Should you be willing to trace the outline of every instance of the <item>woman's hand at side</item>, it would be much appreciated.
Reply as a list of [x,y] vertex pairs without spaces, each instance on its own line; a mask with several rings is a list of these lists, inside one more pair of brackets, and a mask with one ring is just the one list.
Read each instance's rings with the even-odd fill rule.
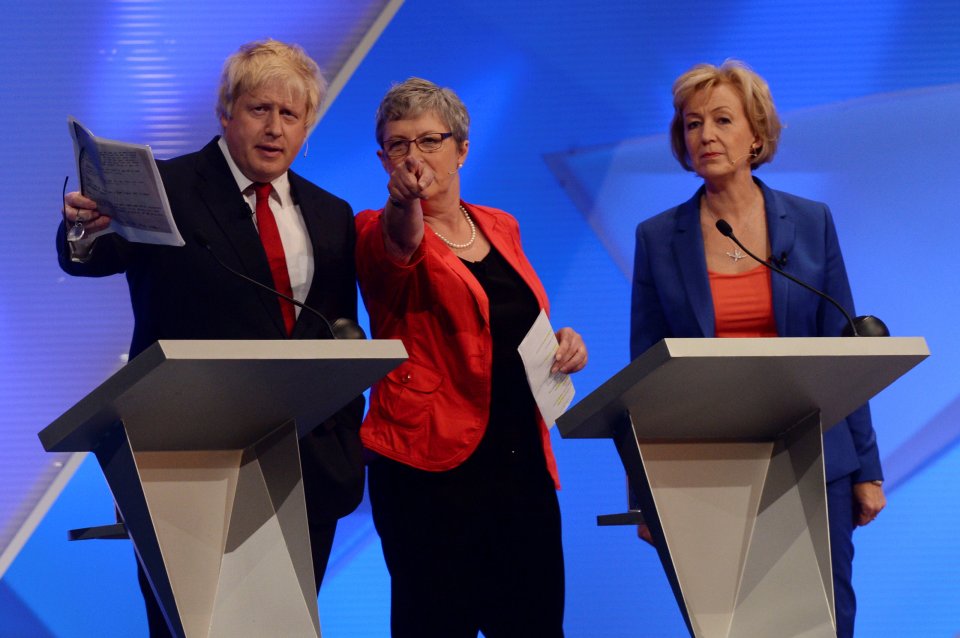
[[555,333],[559,343],[551,373],[562,372],[567,374],[577,372],[584,368],[588,359],[587,349],[580,334],[568,327],[563,327]]

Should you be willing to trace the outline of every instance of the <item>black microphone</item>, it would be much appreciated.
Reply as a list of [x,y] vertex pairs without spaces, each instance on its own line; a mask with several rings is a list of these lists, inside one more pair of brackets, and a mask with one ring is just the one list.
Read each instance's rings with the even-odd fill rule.
[[[718,231],[725,236],[729,238],[748,255],[756,261],[828,301],[838,309],[846,319],[847,323],[842,332],[842,336],[889,336],[889,331],[881,320],[873,316],[858,316],[855,321],[844,308],[833,298],[796,278],[770,263],[759,258],[743,245],[736,237],[730,224],[722,219],[718,219],[715,224]],[[786,263],[786,253],[782,253],[781,260]]]
[[361,326],[356,322],[347,318],[337,318],[332,325],[332,329],[336,339],[358,339],[363,340],[367,338],[365,333]]
[[205,236],[201,231],[195,231],[193,235],[194,241],[208,252],[221,267],[235,276],[248,282],[317,316],[325,327],[331,339],[365,339],[366,335],[360,326],[355,322],[346,318],[337,319],[331,324],[324,315],[315,309],[264,284],[235,270],[222,261],[213,250]]

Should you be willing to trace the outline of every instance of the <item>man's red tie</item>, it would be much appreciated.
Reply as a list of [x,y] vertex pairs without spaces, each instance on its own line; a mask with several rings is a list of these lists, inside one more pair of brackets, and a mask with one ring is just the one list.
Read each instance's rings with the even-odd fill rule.
[[[273,188],[270,183],[255,183],[254,188],[256,196],[256,216],[259,233],[267,258],[276,290],[288,296],[293,296],[286,259],[278,227],[274,216],[269,204],[269,199]],[[286,330],[288,336],[292,333],[296,318],[294,305],[285,300],[278,298]]]

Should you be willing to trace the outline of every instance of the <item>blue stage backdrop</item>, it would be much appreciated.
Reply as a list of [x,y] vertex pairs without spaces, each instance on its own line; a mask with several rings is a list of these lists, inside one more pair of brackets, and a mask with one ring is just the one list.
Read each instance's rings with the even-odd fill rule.
[[[665,133],[671,115],[670,86],[675,77],[694,63],[740,57],[767,78],[787,128],[777,159],[757,173],[771,185],[831,204],[860,311],[882,316],[896,336],[926,336],[933,356],[873,402],[876,427],[887,470],[889,506],[876,523],[856,533],[855,582],[860,598],[857,636],[875,637],[960,635],[956,497],[953,486],[960,482],[960,386],[955,369],[960,347],[950,327],[960,299],[954,267],[960,212],[954,191],[960,143],[960,6],[955,1],[805,2],[540,2],[408,0],[391,21],[311,136],[309,152],[294,168],[362,209],[383,205],[386,178],[374,154],[373,111],[389,84],[415,74],[455,88],[472,112],[471,153],[461,175],[465,200],[505,208],[520,219],[525,248],[551,296],[554,325],[573,325],[591,348],[591,365],[574,379],[581,397],[628,363],[629,278],[635,223],[689,197],[698,183],[671,159]],[[63,175],[74,175],[64,119],[74,113],[98,135],[153,144],[162,156],[198,147],[218,131],[213,109],[219,63],[242,41],[265,36],[298,41],[339,69],[350,57],[323,37],[340,14],[313,1],[275,5],[262,19],[262,3],[189,3],[158,0],[62,3],[5,4],[2,95],[12,121],[0,159],[8,205],[0,291],[0,386],[4,439],[0,460],[0,538],[15,539],[20,523],[68,458],[45,457],[34,434],[123,363],[132,325],[123,279],[81,280],[65,278],[56,267],[53,243]],[[108,522],[113,515],[110,497],[93,459],[87,459],[8,567],[0,564],[0,636],[145,636],[145,622],[135,582],[132,549],[123,541],[67,544],[65,529]],[[561,475],[567,581],[567,635],[572,637],[685,636],[685,629],[655,554],[627,529],[597,529],[594,516],[624,507],[624,478],[610,442],[564,441],[554,435]],[[387,637],[389,584],[366,504],[342,523],[319,606],[325,636]],[[161,62],[129,54],[139,40],[150,40],[169,54]],[[373,2],[348,17],[369,26]],[[157,119],[157,104],[190,118]]]

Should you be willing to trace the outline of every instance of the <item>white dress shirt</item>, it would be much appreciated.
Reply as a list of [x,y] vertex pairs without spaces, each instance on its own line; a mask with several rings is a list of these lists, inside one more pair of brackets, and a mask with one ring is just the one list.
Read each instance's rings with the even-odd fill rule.
[[[313,276],[314,266],[312,247],[306,226],[298,205],[293,200],[287,171],[271,182],[273,188],[270,197],[270,206],[276,220],[285,254],[293,295],[298,301],[304,302],[309,291]],[[256,210],[256,197],[253,186],[254,182],[245,176],[237,166],[230,154],[225,140],[222,135],[217,142],[251,211]],[[298,317],[301,308],[295,307]],[[252,216],[256,227],[256,215]]]

